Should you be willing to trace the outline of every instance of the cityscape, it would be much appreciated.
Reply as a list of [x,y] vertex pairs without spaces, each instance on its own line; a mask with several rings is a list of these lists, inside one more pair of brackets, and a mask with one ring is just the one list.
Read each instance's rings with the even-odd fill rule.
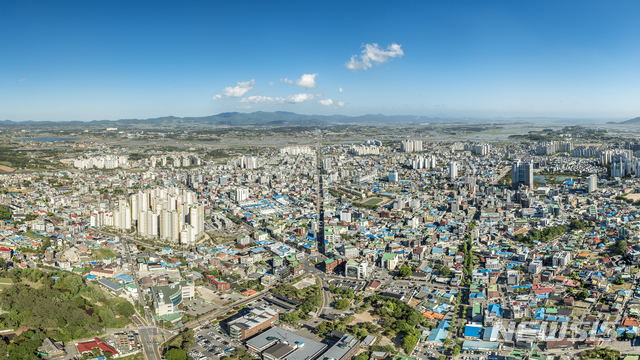
[[482,2],[254,2],[33,2],[0,3],[0,31],[3,35],[0,80],[0,360],[544,360],[638,360],[640,356],[640,111],[638,105],[639,3]]

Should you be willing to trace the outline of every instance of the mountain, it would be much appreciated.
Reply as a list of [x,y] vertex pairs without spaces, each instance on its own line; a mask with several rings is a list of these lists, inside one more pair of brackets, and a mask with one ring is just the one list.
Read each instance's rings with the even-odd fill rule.
[[89,128],[116,127],[125,129],[136,128],[174,128],[208,126],[313,126],[339,124],[395,124],[451,121],[445,119],[420,116],[399,115],[389,116],[378,114],[371,114],[359,116],[331,115],[307,115],[281,111],[271,112],[258,111],[251,113],[228,112],[202,117],[178,117],[172,116],[144,119],[131,119],[80,121],[16,121],[8,120],[0,121],[0,128],[23,127],[39,127],[44,126],[58,128]]
[[632,119],[620,122],[620,124],[640,124],[640,117],[637,117]]

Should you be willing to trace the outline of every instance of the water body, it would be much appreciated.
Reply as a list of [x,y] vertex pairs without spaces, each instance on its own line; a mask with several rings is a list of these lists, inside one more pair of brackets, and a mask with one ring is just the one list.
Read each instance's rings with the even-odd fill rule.
[[[544,184],[547,183],[547,177],[544,175],[535,175],[534,178],[535,181],[539,182]],[[566,181],[573,180],[573,178],[569,176],[556,176],[555,179],[558,182],[562,182]]]
[[42,137],[40,138],[31,138],[19,139],[17,140],[24,141],[28,141],[47,142],[60,142],[69,141],[80,140],[77,138],[62,138],[46,137]]

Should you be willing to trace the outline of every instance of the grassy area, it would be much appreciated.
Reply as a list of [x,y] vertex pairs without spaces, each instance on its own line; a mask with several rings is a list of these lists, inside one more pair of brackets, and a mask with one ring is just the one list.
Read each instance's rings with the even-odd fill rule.
[[385,200],[381,198],[370,198],[363,202],[364,205],[369,205],[374,206],[379,204],[383,202]]
[[111,250],[107,248],[102,247],[97,249],[92,249],[93,255],[94,255],[96,259],[100,260],[106,257],[114,258],[118,255],[117,254]]
[[13,281],[11,279],[5,278],[0,278],[0,291],[5,290],[3,289],[10,287],[12,284],[13,286]]
[[28,231],[24,233],[24,235],[33,239],[39,239],[43,240],[48,239],[48,237],[41,235],[37,235],[34,231],[30,230],[28,230]]
[[632,284],[630,283],[627,283],[619,285],[614,285],[612,286],[612,290],[618,292],[616,291],[625,290],[630,290],[632,286]]

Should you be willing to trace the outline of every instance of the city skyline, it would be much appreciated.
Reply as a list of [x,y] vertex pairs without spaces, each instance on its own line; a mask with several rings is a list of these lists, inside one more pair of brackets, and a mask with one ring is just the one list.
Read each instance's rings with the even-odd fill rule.
[[640,26],[633,17],[640,5],[632,3],[581,2],[579,7],[547,1],[528,4],[501,2],[481,3],[405,3],[390,5],[380,2],[280,4],[167,3],[50,3],[37,1],[1,4],[0,21],[6,53],[0,61],[0,119],[21,120],[84,120],[203,116],[225,112],[282,111],[322,115],[341,114],[355,116],[367,114],[404,115],[463,118],[532,117],[623,119],[635,118],[640,112],[636,102],[640,72],[635,65],[640,57],[636,35]]

